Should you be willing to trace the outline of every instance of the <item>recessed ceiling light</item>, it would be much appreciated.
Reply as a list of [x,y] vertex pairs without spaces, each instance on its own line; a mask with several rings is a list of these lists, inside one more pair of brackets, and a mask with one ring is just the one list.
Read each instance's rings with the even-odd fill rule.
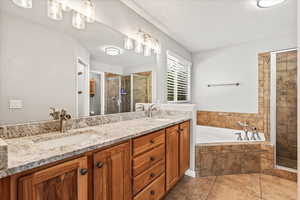
[[122,49],[121,49],[117,47],[111,46],[106,46],[108,47],[104,47],[103,49],[106,54],[111,56],[115,56],[119,55],[123,53]]
[[257,0],[257,6],[261,8],[268,8],[282,3],[287,0]]

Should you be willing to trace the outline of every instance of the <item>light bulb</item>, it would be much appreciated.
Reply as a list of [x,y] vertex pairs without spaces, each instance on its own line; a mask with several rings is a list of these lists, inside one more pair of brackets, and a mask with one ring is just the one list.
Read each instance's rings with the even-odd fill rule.
[[161,52],[161,47],[159,42],[158,41],[157,39],[154,44],[154,48],[153,48],[155,53],[158,54],[162,53]]
[[32,8],[32,0],[12,0],[15,5],[16,3],[16,5],[21,7],[24,8]]
[[151,56],[152,54],[152,50],[150,46],[145,46],[144,51],[144,56]]
[[132,50],[134,47],[133,40],[131,38],[127,37],[126,36],[124,43],[124,48],[128,50]]
[[84,2],[82,8],[82,13],[86,16],[86,20],[88,23],[92,23],[95,22],[95,7],[93,3],[92,4],[91,0],[84,0]]
[[78,12],[74,11],[73,14],[72,23],[73,27],[77,28],[78,29],[85,29],[86,25],[85,20],[85,16],[82,14]]
[[266,8],[274,6],[284,2],[286,0],[258,0],[257,2],[257,6],[261,8]]
[[68,12],[72,9],[69,7],[69,0],[57,0],[61,5],[62,10],[66,12]]
[[57,0],[48,0],[48,17],[55,20],[62,20],[63,18],[63,13],[61,5]]
[[144,41],[144,34],[140,29],[137,34],[137,42],[139,43],[143,43]]
[[143,51],[143,44],[138,42],[139,41],[136,41],[135,48],[135,52],[139,54],[141,54]]

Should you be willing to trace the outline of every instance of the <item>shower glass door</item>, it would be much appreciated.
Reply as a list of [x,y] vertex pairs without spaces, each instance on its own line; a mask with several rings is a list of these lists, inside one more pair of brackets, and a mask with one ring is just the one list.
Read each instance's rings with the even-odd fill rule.
[[272,92],[276,94],[273,98],[273,105],[276,101],[276,106],[274,105],[272,109],[276,109],[275,116],[276,114],[275,120],[276,124],[273,129],[276,131],[276,135],[275,139],[276,143],[276,165],[282,167],[293,169],[297,169],[297,50],[290,50],[288,51],[276,52],[272,53],[271,59],[272,71]]

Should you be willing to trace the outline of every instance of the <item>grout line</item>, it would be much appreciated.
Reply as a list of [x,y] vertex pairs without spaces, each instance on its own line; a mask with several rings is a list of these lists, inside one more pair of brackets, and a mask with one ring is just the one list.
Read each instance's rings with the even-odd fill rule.
[[259,175],[259,181],[260,195],[260,199],[262,200],[263,199],[262,190],[262,185],[261,176],[261,172]]
[[214,181],[213,182],[213,183],[205,199],[206,200],[208,200],[208,198],[212,191],[217,180],[218,176],[216,176]]

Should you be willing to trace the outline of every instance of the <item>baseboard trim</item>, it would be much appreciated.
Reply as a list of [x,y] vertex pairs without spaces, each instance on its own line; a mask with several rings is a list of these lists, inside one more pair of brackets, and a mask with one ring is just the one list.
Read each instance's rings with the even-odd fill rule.
[[196,178],[196,172],[194,170],[190,169],[188,169],[185,173],[186,176],[190,176],[191,177]]

